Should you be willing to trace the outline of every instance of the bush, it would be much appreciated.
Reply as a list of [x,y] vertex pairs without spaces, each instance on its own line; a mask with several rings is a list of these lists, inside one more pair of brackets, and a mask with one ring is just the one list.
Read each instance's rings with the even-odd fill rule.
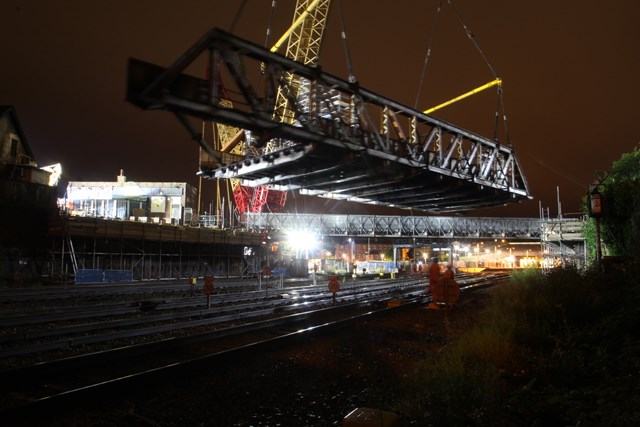
[[509,284],[502,285],[494,290],[491,302],[483,313],[482,322],[464,334],[446,350],[425,362],[412,380],[404,384],[405,399],[400,409],[422,424],[471,425],[591,425],[632,424],[640,420],[640,348],[640,287],[637,283],[638,267],[627,265],[624,269],[608,270],[598,267],[586,272],[569,269],[558,269],[544,275],[537,271],[525,271],[514,276]]

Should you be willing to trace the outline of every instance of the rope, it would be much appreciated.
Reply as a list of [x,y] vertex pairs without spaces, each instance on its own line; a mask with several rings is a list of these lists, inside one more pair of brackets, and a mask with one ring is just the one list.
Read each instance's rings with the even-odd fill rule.
[[342,6],[342,2],[339,0],[338,5],[340,20],[341,30],[341,34],[347,66],[348,72],[348,81],[351,83],[355,83],[357,80],[353,72],[352,62],[351,60],[350,53],[348,45],[347,36],[345,28],[344,18]]
[[427,50],[420,77],[418,89],[414,106],[414,110],[418,110],[419,104],[419,100],[422,89],[422,85],[425,77],[426,71],[431,54],[431,48],[432,44],[435,34],[438,20],[437,19],[441,10],[443,0],[440,0],[435,14],[433,20],[432,30],[430,34],[429,39]]

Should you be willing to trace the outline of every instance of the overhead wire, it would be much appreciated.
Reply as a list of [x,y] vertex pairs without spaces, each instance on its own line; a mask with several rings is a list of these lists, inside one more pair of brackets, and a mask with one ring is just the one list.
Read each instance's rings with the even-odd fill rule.
[[579,187],[584,189],[585,187],[584,183],[581,183],[576,177],[570,176],[567,172],[561,171],[548,165],[539,158],[528,152],[523,153],[534,160],[538,163],[538,164],[554,173]]

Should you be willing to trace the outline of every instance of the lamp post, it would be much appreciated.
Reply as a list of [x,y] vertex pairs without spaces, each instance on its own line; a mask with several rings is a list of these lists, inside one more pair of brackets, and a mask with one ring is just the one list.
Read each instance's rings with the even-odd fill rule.
[[355,242],[353,239],[349,238],[348,240],[350,248],[350,260],[353,264],[354,260],[354,246]]
[[452,255],[452,259],[451,261],[453,266],[456,267],[457,267],[456,257],[459,253],[460,249],[460,245],[458,243],[454,243],[452,247],[453,247]]

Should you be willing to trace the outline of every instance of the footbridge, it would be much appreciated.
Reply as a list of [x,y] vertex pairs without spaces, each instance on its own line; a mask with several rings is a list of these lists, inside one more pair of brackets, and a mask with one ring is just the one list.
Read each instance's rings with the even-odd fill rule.
[[[344,80],[324,72],[318,67],[301,64],[214,27],[167,68],[135,59],[129,60],[127,100],[145,110],[164,110],[172,112],[189,131],[196,142],[217,162],[217,166],[199,171],[203,177],[239,179],[246,186],[266,186],[281,191],[298,190],[303,194],[371,204],[415,209],[436,214],[462,211],[519,202],[531,198],[527,183],[512,147],[481,136],[413,109],[361,87],[357,81]],[[509,234],[533,237],[540,232],[535,220],[497,219],[489,222],[469,218],[457,220],[429,218],[388,221],[382,216],[373,221],[351,216],[354,223],[334,225],[336,233],[342,230],[376,233],[404,232],[439,235],[463,233],[482,235]],[[231,144],[216,150],[205,142],[190,118],[212,121],[245,130]],[[282,120],[274,104],[278,89],[287,95],[292,121]],[[183,73],[189,66],[204,59],[209,67],[208,78],[200,78]],[[240,139],[244,142],[243,154],[235,154]]]
[[495,240],[526,243],[538,243],[542,246],[540,256],[545,258],[572,259],[584,262],[585,256],[585,241],[582,231],[584,227],[585,218],[515,218],[443,216],[400,216],[378,215],[332,215],[285,213],[252,213],[246,215],[245,230],[254,233],[270,233],[277,239],[291,232],[304,232],[315,236],[353,238],[354,241],[371,238],[387,241],[397,247],[410,247],[419,244],[436,244],[440,242],[447,246],[456,241],[461,242],[493,241]]
[[374,215],[323,215],[313,214],[262,213],[258,214],[246,214],[246,228],[252,232],[261,232],[284,233],[288,231],[303,230],[321,236],[373,237],[462,240],[471,239],[503,239],[527,241],[540,241],[542,235],[542,221],[538,218],[507,218],[440,216],[396,216]]

